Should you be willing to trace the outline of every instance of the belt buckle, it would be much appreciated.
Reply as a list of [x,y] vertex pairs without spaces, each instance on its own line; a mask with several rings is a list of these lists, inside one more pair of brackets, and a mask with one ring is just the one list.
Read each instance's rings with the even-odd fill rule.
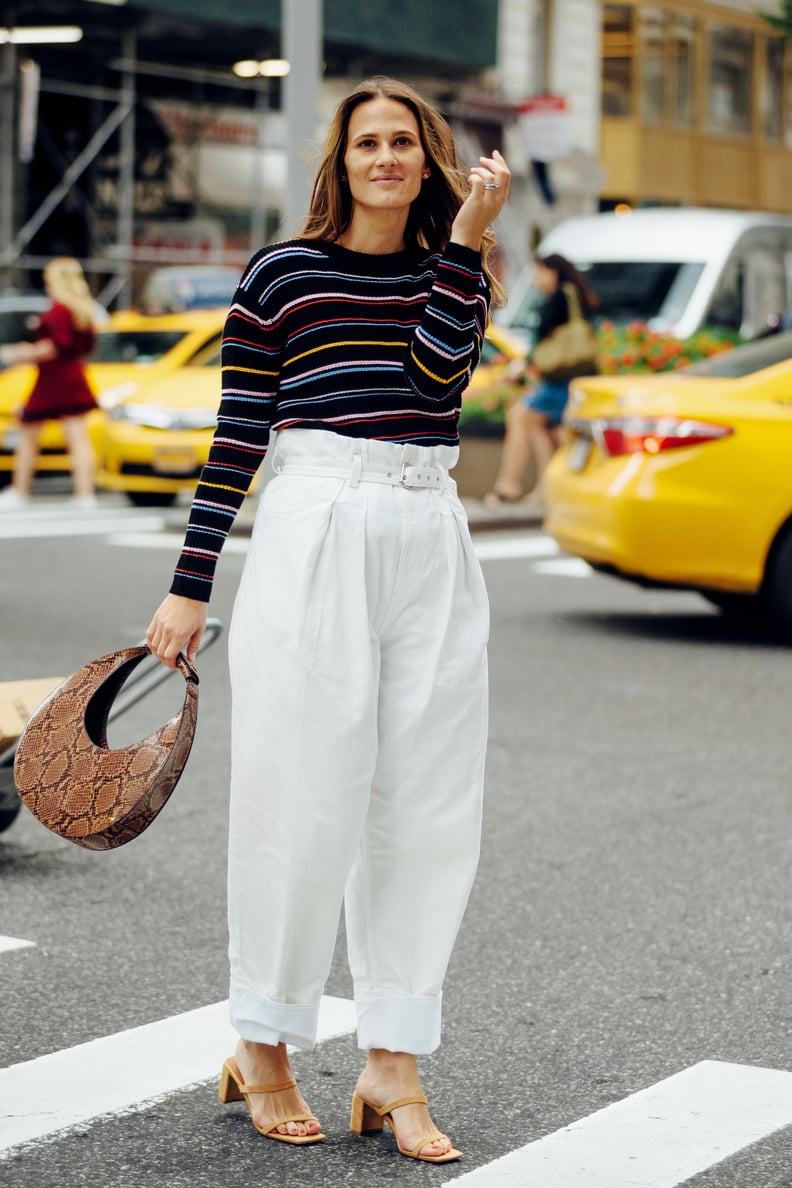
[[407,487],[408,485],[406,479],[406,473],[408,464],[404,460],[401,465],[398,482],[398,486]]

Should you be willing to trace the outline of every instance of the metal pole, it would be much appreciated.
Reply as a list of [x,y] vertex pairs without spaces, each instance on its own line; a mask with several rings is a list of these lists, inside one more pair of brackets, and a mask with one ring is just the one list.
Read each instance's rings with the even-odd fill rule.
[[121,82],[121,103],[127,113],[120,127],[120,147],[118,181],[118,219],[117,226],[118,248],[121,257],[118,275],[118,295],[121,306],[130,306],[132,301],[132,248],[134,239],[136,122],[135,104],[136,100],[136,85],[135,62],[137,51],[137,35],[131,31],[124,34],[122,45],[125,66]]
[[292,68],[285,79],[284,91],[288,153],[287,186],[283,215],[284,233],[293,235],[307,213],[311,190],[319,105],[319,98],[322,67],[322,0],[282,0],[283,28],[283,51]]
[[[15,146],[16,142],[15,125],[16,47],[10,43],[2,46],[2,109],[0,113],[0,260],[11,262],[12,257],[11,248],[14,235],[15,196]],[[10,269],[3,268],[3,283],[7,286],[10,282]]]

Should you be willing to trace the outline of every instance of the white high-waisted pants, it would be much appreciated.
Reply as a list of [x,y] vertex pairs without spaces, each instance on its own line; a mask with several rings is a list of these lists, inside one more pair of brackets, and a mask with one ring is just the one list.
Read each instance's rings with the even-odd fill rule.
[[233,706],[229,868],[231,1022],[248,1041],[314,1046],[320,1000],[333,954],[341,905],[345,898],[349,962],[354,981],[359,1046],[422,1054],[439,1045],[442,984],[478,862],[487,714],[486,644],[489,626],[487,595],[463,511],[450,478],[441,489],[412,489],[334,476],[289,473],[289,465],[331,464],[354,472],[353,462],[454,466],[458,450],[351,439],[326,431],[291,429],[278,435],[274,465],[285,469],[264,488],[233,614],[229,642]]

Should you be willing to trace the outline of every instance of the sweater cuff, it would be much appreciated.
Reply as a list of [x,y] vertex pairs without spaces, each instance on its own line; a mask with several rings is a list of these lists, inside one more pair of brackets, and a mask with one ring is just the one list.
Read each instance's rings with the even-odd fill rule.
[[457,264],[478,274],[482,274],[482,263],[481,252],[449,240],[442,255],[443,260],[453,264]]
[[176,573],[171,584],[170,593],[203,602],[210,602],[212,588],[212,579],[193,577]]

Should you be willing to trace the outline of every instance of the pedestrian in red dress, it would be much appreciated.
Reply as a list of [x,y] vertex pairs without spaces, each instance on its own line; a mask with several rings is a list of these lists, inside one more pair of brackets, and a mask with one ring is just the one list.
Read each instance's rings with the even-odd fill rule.
[[97,404],[82,362],[96,347],[95,304],[78,260],[59,256],[48,264],[44,273],[45,289],[53,304],[40,318],[34,343],[18,343],[3,348],[3,362],[38,364],[38,373],[34,387],[20,415],[20,436],[15,457],[13,485],[0,494],[0,506],[8,508],[23,506],[28,502],[37,460],[41,430],[45,422],[55,420],[62,422],[70,457],[74,488],[73,502],[80,507],[94,506],[94,459],[86,416]]

